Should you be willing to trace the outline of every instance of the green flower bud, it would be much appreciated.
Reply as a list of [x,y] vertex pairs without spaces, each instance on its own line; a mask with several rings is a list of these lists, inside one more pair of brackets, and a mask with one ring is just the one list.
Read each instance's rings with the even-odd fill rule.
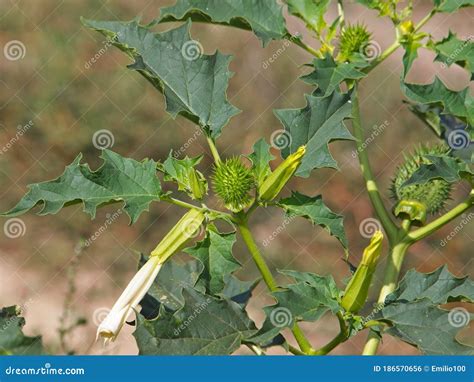
[[450,199],[451,185],[443,179],[434,179],[422,184],[416,184],[403,187],[402,186],[422,164],[428,163],[424,156],[429,155],[442,155],[448,153],[448,149],[443,144],[431,147],[419,147],[411,156],[405,156],[405,162],[398,168],[392,181],[391,191],[392,197],[396,202],[407,201],[413,201],[422,204],[425,208],[427,213],[435,214],[444,208],[445,202]]
[[151,253],[150,257],[159,257],[159,263],[163,263],[171,256],[175,253],[192,237],[197,233],[205,218],[205,214],[202,210],[192,209],[184,215],[168,233]]
[[383,235],[381,231],[377,231],[371,239],[369,246],[365,248],[361,262],[347,285],[340,305],[348,312],[353,313],[357,313],[364,305],[368,296],[368,292],[374,272],[375,272],[378,261],[381,254],[382,247]]
[[214,171],[212,178],[214,191],[221,198],[228,209],[234,212],[238,212],[249,206],[253,200],[249,193],[255,187],[255,180],[251,170],[244,165],[238,157],[234,157],[218,164]]
[[193,199],[199,200],[203,198],[207,192],[207,184],[203,175],[198,171],[193,168],[191,168],[188,173],[189,184],[190,186],[190,191]]
[[293,175],[301,163],[306,151],[305,146],[300,146],[297,151],[287,157],[262,183],[259,188],[259,196],[261,201],[270,201],[274,199]]
[[347,26],[343,31],[340,36],[339,43],[339,52],[338,61],[347,61],[352,59],[355,54],[363,53],[365,49],[369,43],[371,38],[371,33],[367,31],[366,26],[359,24]]

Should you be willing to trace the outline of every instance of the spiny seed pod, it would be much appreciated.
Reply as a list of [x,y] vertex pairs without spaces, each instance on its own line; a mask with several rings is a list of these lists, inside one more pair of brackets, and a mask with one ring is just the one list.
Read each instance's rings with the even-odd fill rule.
[[371,239],[369,246],[365,248],[362,258],[362,260],[346,287],[343,297],[341,301],[341,305],[347,312],[356,313],[363,307],[367,299],[372,278],[375,271],[381,253],[382,247],[383,235],[381,231],[377,231]]
[[427,155],[442,155],[447,153],[449,149],[442,145],[437,145],[432,147],[422,146],[416,149],[412,155],[406,156],[403,164],[399,166],[392,181],[391,189],[392,197],[398,204],[402,201],[414,201],[420,203],[426,208],[426,213],[435,214],[444,208],[445,202],[450,199],[451,185],[443,179],[434,179],[422,184],[415,184],[402,187],[402,186],[422,164],[430,163],[423,157]]
[[300,146],[297,151],[289,155],[264,181],[259,188],[259,196],[261,201],[270,201],[274,199],[293,175],[301,163],[306,151],[305,146]]
[[215,167],[212,178],[214,191],[223,201],[226,207],[233,212],[238,212],[250,205],[252,198],[249,194],[255,184],[254,177],[250,169],[245,166],[237,156],[226,160]]
[[366,26],[359,24],[351,25],[346,27],[340,36],[339,45],[339,58],[343,61],[349,60],[354,53],[361,53],[370,41],[371,37],[371,33],[367,31]]
[[192,209],[184,215],[175,225],[161,241],[153,251],[151,252],[150,257],[158,257],[160,263],[164,263],[167,259],[180,249],[187,241],[197,233],[206,216],[202,210]]

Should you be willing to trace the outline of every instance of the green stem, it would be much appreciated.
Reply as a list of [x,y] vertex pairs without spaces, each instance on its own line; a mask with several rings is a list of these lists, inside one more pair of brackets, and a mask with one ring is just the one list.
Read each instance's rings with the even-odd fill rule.
[[188,209],[195,209],[203,211],[207,211],[212,213],[216,215],[218,217],[220,217],[231,220],[233,222],[237,222],[235,218],[231,215],[225,212],[209,208],[207,206],[203,205],[204,206],[199,206],[168,196],[161,199],[162,201],[182,207]]
[[426,225],[416,230],[411,232],[407,235],[407,239],[411,242],[416,242],[426,237],[440,228],[466,211],[473,206],[474,202],[474,190],[471,190],[470,194],[467,200],[461,203],[443,215]]
[[356,139],[357,150],[362,174],[365,180],[369,197],[383,227],[387,233],[389,241],[393,242],[397,234],[397,228],[391,218],[389,213],[385,207],[373,174],[365,147],[363,130],[361,121],[358,90],[357,87],[354,91],[353,104],[353,117],[352,122],[354,131],[354,135]]
[[[258,248],[248,227],[246,217],[241,217],[238,226],[243,239],[258,269],[262,276],[265,283],[270,291],[274,292],[278,290],[277,284],[272,274]],[[296,322],[291,330],[302,351],[306,354],[310,354],[315,351]]]
[[212,155],[214,159],[215,164],[218,165],[221,161],[221,159],[216,146],[213,138],[207,135],[206,134],[206,138]]
[[[383,285],[379,295],[378,301],[379,305],[385,303],[385,298],[396,289],[404,258],[407,251],[411,244],[403,240],[402,241],[393,246],[386,266]],[[379,335],[372,331],[371,331],[363,351],[362,355],[375,355],[377,351],[380,341]]]
[[303,42],[299,36],[288,35],[287,37],[289,41],[302,48],[312,55],[319,58],[323,58],[323,55],[318,51]]
[[326,355],[341,343],[345,341],[349,338],[349,331],[347,327],[344,319],[341,312],[337,312],[337,317],[339,322],[340,330],[339,334],[332,340],[325,345],[311,354],[315,355]]
[[[378,57],[374,60],[372,62],[368,67],[364,69],[364,72],[367,73],[373,70],[377,66],[381,63],[397,50],[401,45],[401,43],[397,37],[397,40],[391,45]],[[433,10],[425,16],[414,28],[414,34],[418,31],[431,19],[436,12],[437,11]]]

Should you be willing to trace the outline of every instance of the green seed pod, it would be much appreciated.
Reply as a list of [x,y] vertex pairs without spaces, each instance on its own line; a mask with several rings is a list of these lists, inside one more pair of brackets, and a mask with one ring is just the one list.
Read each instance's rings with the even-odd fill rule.
[[338,59],[341,61],[345,61],[349,60],[356,54],[361,53],[363,54],[365,47],[369,44],[371,37],[371,33],[367,30],[365,26],[360,24],[347,26],[343,31],[340,36],[339,43],[339,55]]
[[403,187],[402,186],[422,164],[429,163],[423,157],[427,155],[442,155],[447,153],[448,149],[443,144],[431,147],[419,147],[411,156],[405,156],[405,162],[398,168],[392,181],[391,189],[392,197],[398,204],[402,201],[411,201],[421,203],[425,208],[427,213],[431,214],[435,214],[443,209],[446,201],[450,199],[451,185],[443,179],[434,179],[422,184],[416,184]]
[[365,248],[363,255],[362,260],[354,274],[347,285],[340,305],[348,312],[353,313],[357,313],[364,305],[367,299],[369,287],[381,253],[382,247],[383,235],[381,231],[377,231],[371,239],[369,246]]
[[263,182],[259,188],[259,196],[261,201],[270,201],[274,199],[293,175],[301,163],[306,151],[305,146],[300,146],[297,151],[287,157]]
[[223,201],[226,207],[233,212],[238,212],[249,206],[252,201],[252,197],[249,193],[255,187],[255,180],[251,170],[244,165],[238,157],[234,157],[226,160],[215,167],[212,178],[214,191]]
[[155,256],[159,258],[159,263],[163,263],[171,256],[175,253],[192,237],[197,233],[206,216],[202,210],[192,209],[184,215],[167,234],[150,254],[150,258]]

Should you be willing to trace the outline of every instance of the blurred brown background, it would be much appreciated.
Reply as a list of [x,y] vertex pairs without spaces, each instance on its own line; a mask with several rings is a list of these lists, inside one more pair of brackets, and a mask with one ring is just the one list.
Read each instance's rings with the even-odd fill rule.
[[[113,46],[100,52],[105,47],[103,37],[81,26],[79,16],[95,19],[129,20],[140,14],[145,23],[159,16],[159,7],[174,1],[125,0],[103,1],[30,1],[0,0],[0,47],[14,39],[24,44],[24,57],[13,61],[0,54],[0,146],[5,147],[0,156],[0,210],[5,211],[14,205],[24,193],[28,184],[58,177],[79,151],[94,168],[101,163],[92,139],[95,132],[105,128],[113,133],[113,150],[136,159],[147,157],[164,160],[171,148],[178,150],[189,139],[186,155],[207,154],[200,169],[209,173],[211,161],[205,142],[191,123],[179,116],[175,121],[164,112],[164,98],[136,73],[126,69],[127,58]],[[21,217],[19,238],[10,238],[0,229],[0,306],[19,304],[25,308],[27,334],[42,334],[49,351],[60,354],[72,349],[78,353],[137,353],[131,328],[127,327],[114,344],[106,348],[94,343],[96,325],[135,272],[137,251],[150,251],[183,211],[177,207],[156,203],[131,228],[124,213],[109,225],[106,221],[119,206],[100,209],[94,221],[82,212],[82,206],[69,207],[52,216],[40,217],[31,213]],[[225,27],[196,24],[192,28],[193,38],[201,42],[206,53],[221,52],[235,55],[229,68],[235,73],[228,90],[229,100],[243,112],[230,121],[217,144],[224,156],[250,152],[254,142],[262,135],[268,139],[273,131],[282,127],[271,111],[276,108],[296,108],[304,106],[303,93],[312,91],[298,77],[309,70],[301,66],[312,58],[300,48],[276,41],[263,49],[254,34]],[[368,136],[373,126],[387,125],[368,148],[372,164],[382,187],[386,190],[403,151],[412,149],[417,142],[434,141],[434,136],[403,106],[399,83],[402,52],[398,51],[365,80],[362,87],[363,116]],[[323,230],[297,218],[287,225],[280,210],[269,209],[256,214],[251,224],[272,268],[289,268],[333,275],[339,284],[349,275],[340,245]],[[342,171],[318,170],[308,179],[296,179],[291,186],[311,195],[322,193],[326,203],[335,211],[344,214],[352,261],[356,264],[367,241],[358,231],[362,220],[373,216],[353,152],[354,142],[337,142],[330,145]],[[413,248],[405,263],[405,270],[414,267],[422,271],[431,271],[445,262],[456,275],[473,274],[472,251],[473,237],[472,222],[443,247],[441,241],[460,223],[460,219]],[[414,82],[431,82],[436,74],[451,88],[458,90],[469,84],[468,73],[454,66],[447,69],[432,63],[433,53],[423,49],[408,78]],[[365,22],[373,33],[373,39],[384,49],[393,42],[394,32],[391,22],[350,2],[346,7],[347,20]],[[439,39],[447,35],[450,28],[466,39],[472,31],[474,12],[463,8],[458,14],[439,14],[423,29]],[[316,345],[322,345],[337,333],[337,321],[328,317],[316,323],[304,325]],[[235,248],[235,256],[246,266],[240,277],[250,279],[259,276],[240,242]],[[257,308],[271,302],[261,284],[249,309],[252,316],[260,323],[264,314]],[[334,354],[359,354],[365,337],[365,332],[334,350]],[[381,353],[411,354],[417,351],[386,336]],[[66,327],[83,317],[88,321],[66,337],[62,347],[58,331],[64,310],[68,313],[62,326]],[[431,1],[415,1],[414,20],[419,20],[428,12]],[[293,17],[287,17],[290,31],[305,34],[303,24]],[[79,242],[100,231],[99,237],[86,249],[79,251]],[[453,199],[458,201],[467,194],[467,187],[457,186]],[[279,49],[284,50],[268,68],[264,63]],[[278,227],[285,227],[268,245],[262,245]],[[306,36],[307,43],[318,45]],[[17,140],[19,130],[26,130]],[[95,64],[89,61],[98,54]],[[329,17],[336,15],[334,6]]]

